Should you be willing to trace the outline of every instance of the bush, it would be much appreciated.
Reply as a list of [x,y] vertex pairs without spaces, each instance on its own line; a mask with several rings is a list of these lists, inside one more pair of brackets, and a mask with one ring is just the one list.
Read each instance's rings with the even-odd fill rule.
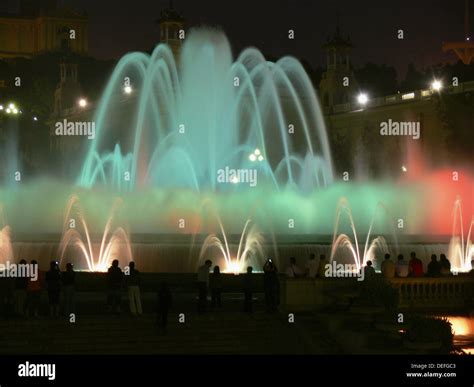
[[450,353],[453,348],[453,334],[450,322],[446,318],[438,317],[415,316],[409,320],[409,327],[407,330],[407,336],[408,340],[419,343],[440,342],[441,344],[441,351],[444,353]]

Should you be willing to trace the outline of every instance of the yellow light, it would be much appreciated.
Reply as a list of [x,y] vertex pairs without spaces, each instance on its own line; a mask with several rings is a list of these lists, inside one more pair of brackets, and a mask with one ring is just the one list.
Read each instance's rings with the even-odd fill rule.
[[15,104],[14,103],[10,103],[8,106],[8,108],[12,110],[15,109]]
[[81,108],[83,108],[87,106],[87,100],[84,98],[80,98],[82,99],[79,99],[78,103]]
[[237,274],[243,271],[243,263],[241,263],[234,259],[231,259],[233,260],[227,262],[225,273],[229,273]]
[[131,86],[125,86],[124,88],[124,92],[127,94],[131,94],[133,90]]
[[441,81],[437,80],[434,80],[431,85],[433,90],[438,91],[440,91],[441,90],[443,86]]

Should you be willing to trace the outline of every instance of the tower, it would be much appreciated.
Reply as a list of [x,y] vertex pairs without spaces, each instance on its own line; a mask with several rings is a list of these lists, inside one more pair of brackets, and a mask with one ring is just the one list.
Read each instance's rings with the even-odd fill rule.
[[338,24],[335,33],[332,38],[328,38],[326,43],[323,47],[326,53],[326,60],[327,64],[326,71],[322,74],[322,78],[320,82],[319,88],[323,106],[326,108],[332,107],[334,105],[346,103],[350,102],[351,98],[358,91],[358,86],[351,67],[350,54],[353,46],[349,38],[343,38]]
[[62,111],[65,109],[74,107],[81,94],[81,87],[78,81],[78,65],[73,61],[71,57],[65,57],[60,63],[60,81],[55,91],[54,116],[60,116]]
[[169,7],[161,11],[160,17],[158,20],[160,31],[160,42],[168,45],[171,49],[175,57],[176,61],[178,61],[181,47],[183,39],[180,38],[180,34],[184,33],[185,20],[180,12],[176,11],[173,6],[173,2],[174,1],[170,0]]

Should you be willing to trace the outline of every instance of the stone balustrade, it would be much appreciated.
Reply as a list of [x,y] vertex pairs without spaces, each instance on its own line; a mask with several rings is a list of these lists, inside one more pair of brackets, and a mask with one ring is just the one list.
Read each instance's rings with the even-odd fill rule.
[[[432,278],[425,277],[419,278],[395,278],[390,281],[399,291],[400,308],[435,308],[439,307],[450,308],[468,308],[474,306],[474,277],[466,275]],[[318,310],[342,302],[349,302],[357,297],[361,283],[354,278],[330,278],[312,280],[304,278],[300,279],[282,279],[281,296],[282,306],[290,311]]]
[[466,306],[474,300],[474,277],[465,275],[457,275],[459,276],[431,278],[424,277],[420,278],[396,278],[390,281],[398,288],[400,300],[400,306],[405,307],[436,307],[440,306],[445,307],[461,307]]

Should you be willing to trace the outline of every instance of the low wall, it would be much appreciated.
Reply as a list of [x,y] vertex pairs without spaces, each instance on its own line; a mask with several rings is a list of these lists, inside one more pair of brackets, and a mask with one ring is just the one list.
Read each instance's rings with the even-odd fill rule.
[[[436,308],[440,307],[447,308],[465,308],[472,307],[474,299],[474,277],[467,275],[460,275],[451,277],[435,278],[396,278],[391,280],[392,284],[399,290],[400,308]],[[311,311],[318,310],[342,301],[355,298],[360,284],[356,279],[348,278],[326,278],[317,280],[303,279],[286,279],[282,281],[281,292],[282,305],[289,311]]]
[[315,310],[322,309],[337,302],[337,295],[342,293],[349,296],[357,291],[357,283],[356,279],[325,278],[323,279],[285,279],[281,281],[281,303],[284,308],[289,311],[296,311]]
[[469,306],[474,299],[474,277],[467,275],[458,275],[458,276],[435,278],[411,278],[405,279],[397,278],[390,281],[398,288],[401,307],[423,308],[428,307],[462,307]]

